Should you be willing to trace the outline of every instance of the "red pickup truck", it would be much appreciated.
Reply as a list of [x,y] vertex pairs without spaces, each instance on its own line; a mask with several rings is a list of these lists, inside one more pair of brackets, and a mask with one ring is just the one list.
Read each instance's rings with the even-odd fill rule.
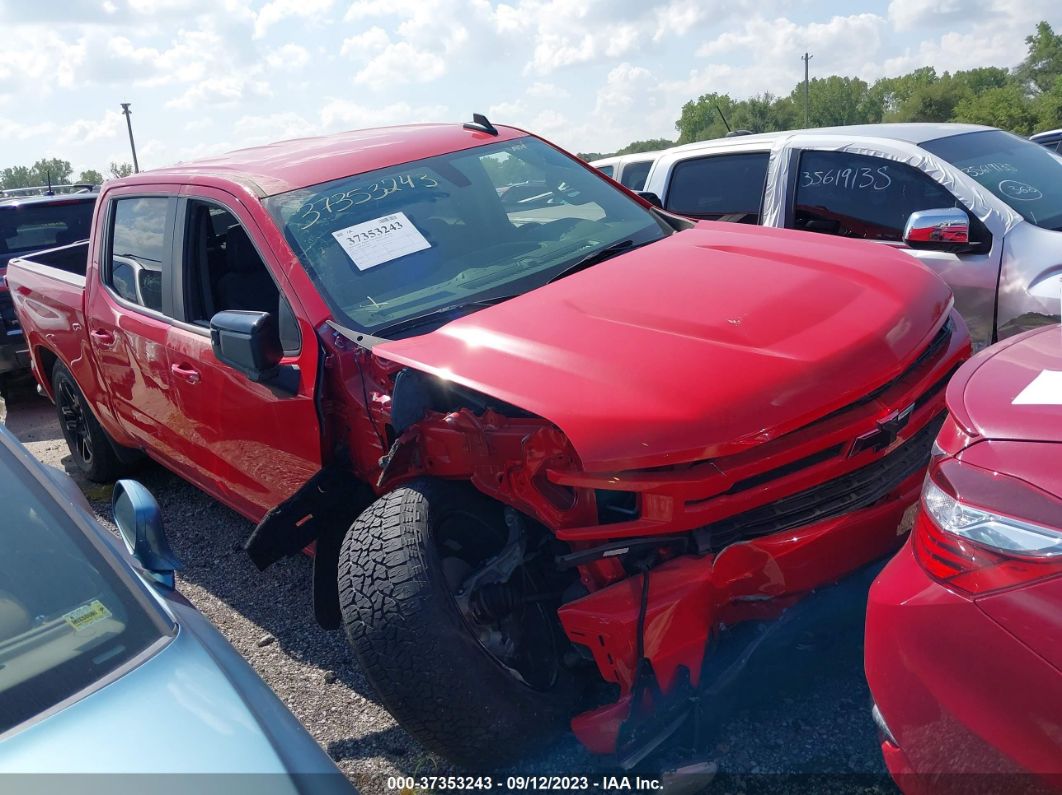
[[[458,762],[481,765],[513,753],[566,720],[590,749],[635,758],[679,722],[695,687],[719,676],[743,622],[760,622],[897,548],[900,516],[915,501],[944,408],[942,387],[971,346],[945,283],[901,253],[829,237],[681,219],[665,214],[534,135],[479,119],[471,124],[390,128],[278,143],[107,183],[88,244],[13,262],[8,277],[41,385],[54,400],[75,460],[88,477],[104,481],[143,452],[257,523],[246,549],[260,567],[315,544],[314,608],[323,627],[342,627],[387,709],[423,744]],[[511,185],[537,186],[505,198]]]

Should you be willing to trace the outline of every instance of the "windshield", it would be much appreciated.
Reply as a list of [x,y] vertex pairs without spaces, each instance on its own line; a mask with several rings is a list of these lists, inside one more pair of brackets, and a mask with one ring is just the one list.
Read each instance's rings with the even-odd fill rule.
[[25,253],[76,242],[88,238],[95,200],[70,201],[54,203],[0,205],[0,255]]
[[922,147],[958,167],[1019,213],[1024,219],[1040,227],[1062,231],[1062,161],[1043,147],[1029,141],[1001,131],[983,131],[952,136],[923,143]]
[[133,592],[78,527],[8,450],[0,445],[0,503],[6,507],[0,529],[0,735],[80,691],[119,668],[161,636],[162,630]]
[[546,283],[551,276],[596,250],[627,239],[635,246],[663,237],[669,230],[650,211],[589,169],[535,138],[530,137],[487,145],[391,167],[272,197],[265,203],[341,323],[367,333],[445,307],[525,292]]

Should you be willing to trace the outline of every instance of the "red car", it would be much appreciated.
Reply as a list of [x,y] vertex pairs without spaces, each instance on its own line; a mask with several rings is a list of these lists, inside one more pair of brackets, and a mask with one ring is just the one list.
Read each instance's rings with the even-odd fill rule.
[[[89,478],[107,480],[140,450],[258,523],[247,550],[262,567],[315,542],[314,606],[323,627],[345,627],[360,662],[386,707],[424,744],[455,760],[482,766],[569,722],[590,749],[635,757],[678,724],[693,686],[718,679],[743,635],[728,628],[777,616],[803,597],[896,550],[898,521],[916,496],[944,410],[943,384],[971,348],[945,283],[898,251],[823,236],[684,220],[658,210],[578,160],[531,134],[480,120],[469,125],[421,125],[286,142],[108,182],[98,205],[90,243],[13,262],[9,278],[42,387],[56,402],[74,461]],[[510,185],[536,187],[509,198]]]
[[982,352],[959,370],[946,391],[950,415],[938,438],[911,539],[876,579],[870,593],[865,645],[866,667],[886,764],[906,793],[971,792],[979,782],[995,791],[1024,792],[1062,788],[1062,329],[1054,326],[1021,335]]

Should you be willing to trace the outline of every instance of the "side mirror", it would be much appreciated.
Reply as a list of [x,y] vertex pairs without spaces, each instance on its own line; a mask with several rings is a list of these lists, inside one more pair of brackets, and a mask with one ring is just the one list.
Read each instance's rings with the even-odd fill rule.
[[268,382],[276,377],[283,353],[276,316],[266,312],[230,310],[219,312],[213,316],[210,322],[211,343],[214,354],[218,361],[234,368],[255,382]]
[[659,197],[655,193],[646,191],[635,191],[636,195],[637,195],[654,206],[662,209],[662,203]]
[[112,500],[112,510],[114,518],[127,548],[143,567],[159,583],[169,588],[175,587],[174,572],[181,567],[169,546],[163,527],[160,508],[151,493],[139,482],[132,480],[120,480],[115,484]]
[[911,248],[958,252],[967,249],[970,244],[969,234],[970,222],[966,212],[957,208],[943,208],[918,211],[911,214],[906,224],[903,237],[904,242]]

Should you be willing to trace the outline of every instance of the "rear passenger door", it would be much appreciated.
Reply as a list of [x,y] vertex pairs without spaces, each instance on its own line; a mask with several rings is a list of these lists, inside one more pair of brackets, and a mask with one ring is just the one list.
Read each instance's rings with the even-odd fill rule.
[[170,462],[180,457],[175,429],[181,425],[180,411],[171,388],[166,339],[173,311],[171,248],[177,199],[175,195],[139,188],[109,194],[102,245],[93,253],[97,256],[100,284],[86,286],[88,339],[110,409],[119,425],[158,457]]
[[[321,468],[320,430],[314,395],[318,357],[317,341],[313,329],[296,315],[301,311],[281,292],[282,270],[247,205],[224,191],[197,187],[185,189],[179,203],[175,241],[175,322],[167,337],[173,386],[184,420],[179,431],[195,472],[193,480],[254,521],[291,495]],[[256,383],[215,357],[210,341],[210,318],[224,310],[260,311],[277,314],[285,356],[283,364],[299,368],[296,395],[266,384]]]
[[709,155],[682,160],[674,164],[663,201],[664,208],[674,213],[698,219],[757,224],[761,221],[766,179],[771,155],[767,150]]
[[[799,153],[798,165],[790,189],[792,200],[787,208],[785,226],[795,229],[877,242],[902,248],[939,274],[953,289],[957,308],[968,324],[976,348],[992,342],[1001,246],[971,211],[948,190],[925,173],[907,164],[886,158],[839,151],[805,150]],[[972,252],[959,254],[941,251],[908,249],[903,242],[903,232],[910,214],[916,211],[955,207],[965,210],[970,217],[970,238],[978,244]]]

